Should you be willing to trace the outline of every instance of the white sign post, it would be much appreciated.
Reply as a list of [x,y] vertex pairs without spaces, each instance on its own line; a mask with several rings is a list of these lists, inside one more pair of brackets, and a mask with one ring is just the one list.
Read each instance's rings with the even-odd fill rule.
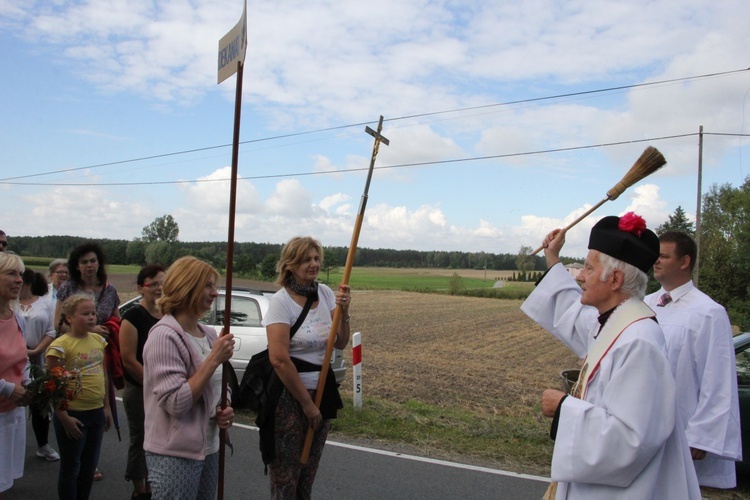
[[362,369],[361,332],[357,332],[352,335],[353,346],[352,351],[353,377],[353,405],[355,409],[361,410],[362,406]]
[[219,84],[236,72],[238,68],[238,63],[244,63],[245,56],[247,45],[247,31],[246,0],[245,1],[242,16],[234,28],[227,33],[219,42],[218,59],[218,82]]

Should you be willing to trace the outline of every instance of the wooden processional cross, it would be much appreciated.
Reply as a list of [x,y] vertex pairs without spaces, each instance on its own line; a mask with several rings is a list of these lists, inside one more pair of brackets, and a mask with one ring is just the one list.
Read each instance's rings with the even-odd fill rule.
[[[375,138],[366,184],[361,200],[342,278],[341,285],[348,285],[356,251],[367,201],[369,188],[380,143],[389,145],[389,140],[382,135],[383,116],[381,115],[378,123],[377,132],[366,125],[365,131]],[[320,408],[329,366],[338,329],[343,314],[341,308],[337,306],[335,310],[327,345],[318,382],[314,401],[316,406]],[[310,452],[314,431],[313,427],[308,427],[305,441],[301,457],[301,463],[306,465]]]

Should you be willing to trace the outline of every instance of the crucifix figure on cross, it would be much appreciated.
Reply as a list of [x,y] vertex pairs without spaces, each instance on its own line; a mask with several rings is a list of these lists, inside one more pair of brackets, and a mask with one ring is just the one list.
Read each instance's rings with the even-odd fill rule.
[[377,154],[378,154],[379,148],[381,142],[386,145],[389,145],[389,139],[382,135],[383,116],[381,115],[378,123],[377,132],[368,126],[366,126],[365,131],[375,138],[368,175],[360,206],[359,213],[363,215],[368,195],[370,182],[372,175]]
[[383,121],[383,116],[381,115],[379,119],[378,127],[376,131],[372,129],[368,126],[366,126],[365,131],[376,139],[374,144],[373,151],[371,162],[371,168],[373,165],[379,149],[379,145],[382,141],[385,145],[389,145],[389,141],[386,137],[381,134]]

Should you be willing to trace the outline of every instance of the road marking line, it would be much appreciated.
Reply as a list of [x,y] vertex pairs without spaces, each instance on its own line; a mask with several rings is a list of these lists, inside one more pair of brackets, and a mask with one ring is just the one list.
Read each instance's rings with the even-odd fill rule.
[[543,482],[550,482],[550,478],[546,477],[524,474],[465,464],[417,456],[384,450],[370,448],[332,441],[326,441],[326,446],[330,445],[345,448],[388,456],[432,464],[487,473],[492,474],[538,481]]

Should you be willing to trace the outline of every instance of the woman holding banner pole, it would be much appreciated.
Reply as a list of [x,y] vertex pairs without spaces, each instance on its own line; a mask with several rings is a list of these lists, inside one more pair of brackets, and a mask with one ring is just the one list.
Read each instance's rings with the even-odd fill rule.
[[232,357],[235,341],[230,333],[218,337],[213,329],[198,322],[212,307],[213,301],[219,295],[216,288],[220,274],[207,263],[190,256],[179,258],[167,271],[159,304],[164,317],[150,330],[143,351],[144,443],[148,475],[154,499],[200,500],[215,498],[219,477],[219,431],[233,426],[234,412],[230,406],[221,407],[222,364]]
[[[330,426],[330,421],[343,406],[332,372],[327,376],[320,410],[313,402],[336,306],[341,307],[344,315],[337,331],[335,347],[341,349],[347,345],[350,335],[348,308],[351,302],[350,288],[346,285],[340,286],[336,296],[329,287],[316,281],[322,263],[323,249],[318,241],[310,237],[295,237],[284,246],[276,269],[279,274],[276,282],[283,286],[273,297],[263,323],[267,330],[269,359],[284,387],[274,412],[274,435],[275,457],[269,465],[271,499],[309,499],[320,459]],[[308,427],[315,429],[311,452],[306,465],[299,462]],[[291,326],[296,323],[309,297],[312,297],[312,306],[294,336],[290,339]]]

